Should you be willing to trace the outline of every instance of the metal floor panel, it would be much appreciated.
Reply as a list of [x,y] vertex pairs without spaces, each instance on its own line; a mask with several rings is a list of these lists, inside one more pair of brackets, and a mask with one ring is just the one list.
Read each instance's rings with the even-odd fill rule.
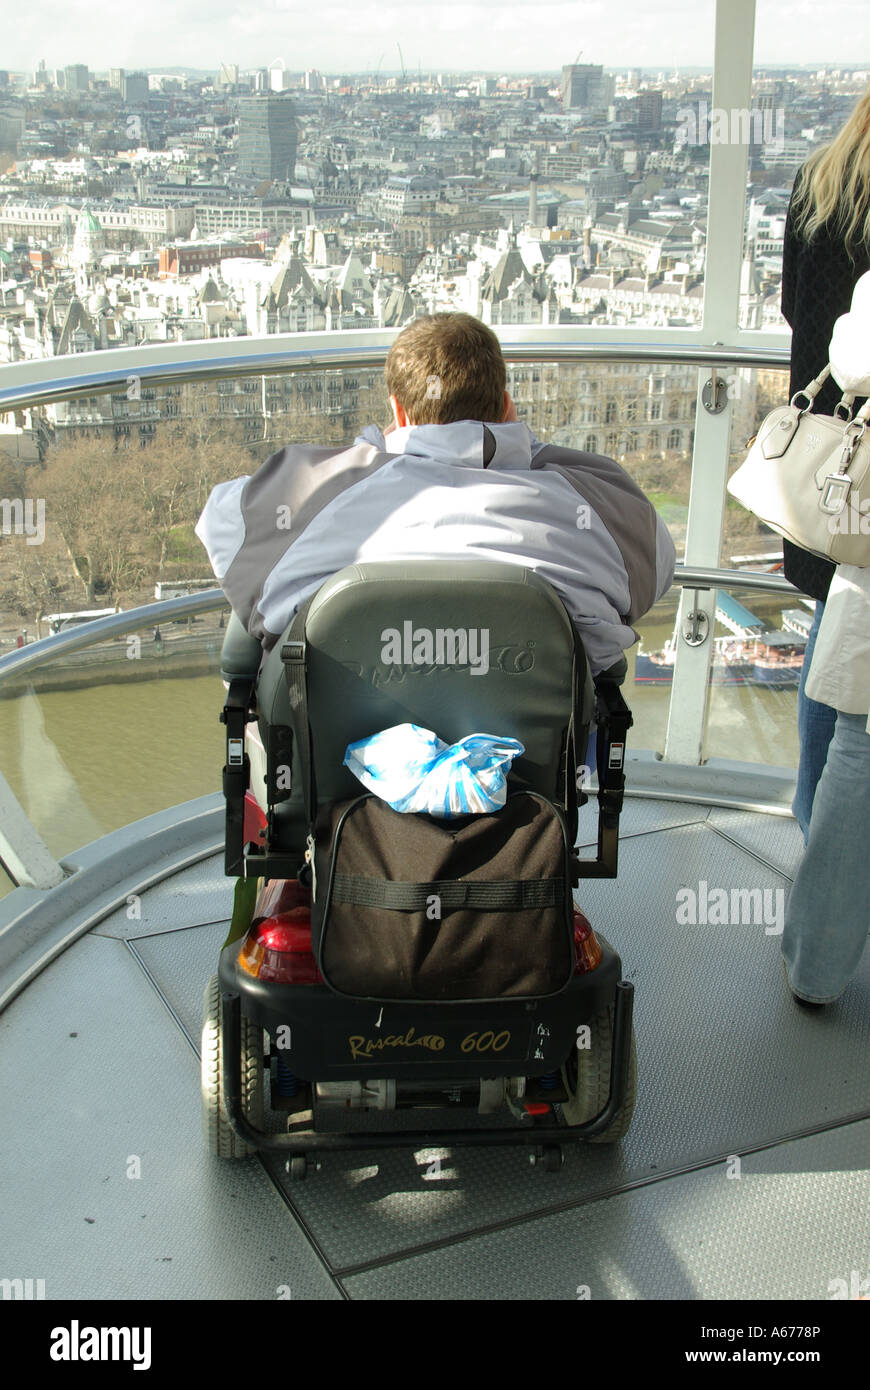
[[[698,823],[706,820],[709,813],[707,806],[630,796],[626,795],[620,820],[619,831],[620,839],[686,824]],[[597,805],[594,798],[580,812],[579,832],[577,844],[581,846],[593,844],[597,842]]]
[[233,904],[234,880],[223,876],[223,852],[200,861],[157,884],[142,895],[139,904],[129,904],[106,917],[92,930],[92,934],[127,939],[131,939],[223,921],[230,921]]
[[169,1006],[178,1018],[186,1034],[199,1053],[204,990],[209,977],[217,973],[219,953],[227,936],[229,921],[225,921],[200,927],[153,934],[131,940],[129,944],[134,952],[141,960]]
[[[0,1135],[0,1186],[4,1194],[0,1278],[44,1278],[46,1299],[277,1299],[279,1286],[289,1284],[293,1297],[325,1299],[341,1295],[257,1161],[229,1165],[205,1155],[200,1134],[200,1088],[197,1061],[124,943],[87,936],[73,946],[11,1003],[0,1019],[0,1085],[4,1098],[4,1121]],[[141,1178],[128,1177],[132,1157],[140,1159]]]
[[[426,1177],[430,1162],[403,1149],[363,1155],[329,1153],[315,1181],[286,1187],[332,1263],[342,1267],[533,1210],[552,1201],[604,1193],[630,1181],[728,1154],[870,1110],[870,1077],[862,1063],[870,1033],[870,952],[844,1000],[820,1016],[809,1016],[795,1006],[783,982],[778,937],[765,935],[763,926],[677,926],[674,894],[680,885],[785,888],[785,881],[702,824],[631,838],[622,847],[620,879],[588,882],[581,889],[592,920],[621,952],[625,976],[636,983],[635,1022],[639,1062],[639,1096],[632,1129],[616,1149],[588,1146],[571,1149],[570,1164],[553,1185],[548,1175],[530,1170],[526,1150],[454,1150],[446,1179]],[[371,1128],[388,1128],[395,1118],[388,1116],[364,1118]],[[278,1163],[269,1163],[277,1181],[287,1182]]]
[[[867,1212],[870,1207],[870,1174],[866,1170],[870,1139],[870,1124],[867,1120],[744,1157],[739,1176],[729,1178],[724,1164],[664,1181],[344,1277],[341,1282],[352,1298],[375,1300],[419,1299],[542,1300],[664,1300],[754,1299],[827,1300],[839,1287],[870,1278],[867,1237]],[[561,1194],[560,1175],[543,1175],[557,1201]]]
[[743,845],[789,878],[793,878],[804,850],[804,843],[801,829],[793,818],[714,809],[710,811],[708,824]]
[[[356,1297],[402,1297],[402,1270],[414,1296],[511,1297],[574,1297],[577,1284],[588,1283],[593,1297],[812,1297],[830,1251],[830,1280],[862,1267],[851,1240],[857,1177],[825,1173],[827,1148],[778,1142],[870,1111],[870,1080],[865,1063],[870,1025],[870,952],[843,1001],[814,1016],[796,1008],[782,979],[778,938],[759,925],[680,925],[676,920],[677,888],[785,889],[787,880],[761,862],[754,816],[738,817],[720,834],[706,820],[707,808],[639,802],[621,851],[620,879],[584,881],[581,898],[592,920],[621,952],[625,975],[634,981],[640,1084],[635,1123],[621,1146],[574,1146],[560,1175],[530,1167],[527,1149],[455,1149],[434,1165],[435,1150],[324,1153],[321,1170],[301,1184],[289,1184],[279,1160],[222,1165],[202,1151],[197,1067],[202,993],[226,933],[230,888],[217,855],[144,894],[138,922],[121,912],[67,950],[2,1015],[0,1077],[12,1099],[0,1148],[13,1217],[0,1277],[45,1277],[47,1297],[268,1297],[284,1282],[298,1298],[337,1295],[324,1261]],[[54,1106],[63,1113],[61,1157],[45,1143],[46,1104],[20,1057],[42,1055],[55,1042],[47,1068]],[[769,1143],[779,1147],[745,1160],[741,1182],[680,1171]],[[752,1248],[751,1232],[767,1199],[783,1225],[772,1254]],[[828,1144],[861,1136],[856,1165],[866,1162],[867,1124],[856,1123],[825,1135]],[[425,1126],[426,1111],[413,1116],[353,1117],[356,1123]],[[127,1180],[124,1166],[132,1153],[143,1158],[143,1179]],[[810,1243],[800,1272],[788,1241]],[[764,1166],[788,1150],[795,1170]],[[752,853],[733,842],[755,834]],[[441,1240],[452,1249],[428,1253],[424,1247]]]

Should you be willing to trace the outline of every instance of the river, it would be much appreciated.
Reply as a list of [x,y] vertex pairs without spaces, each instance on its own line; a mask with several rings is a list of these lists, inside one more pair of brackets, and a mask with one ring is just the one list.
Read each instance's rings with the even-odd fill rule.
[[[220,789],[224,730],[218,719],[223,690],[216,666],[213,674],[95,684],[91,688],[35,692],[32,686],[13,698],[0,701],[0,768],[51,852],[58,858],[121,826],[162,809]],[[787,766],[796,765],[796,691],[746,686],[712,688],[704,755]],[[629,738],[629,748],[663,749],[671,687],[633,685],[633,653],[624,690],[636,720]],[[645,650],[660,648],[673,630],[673,611],[656,612],[640,626]]]

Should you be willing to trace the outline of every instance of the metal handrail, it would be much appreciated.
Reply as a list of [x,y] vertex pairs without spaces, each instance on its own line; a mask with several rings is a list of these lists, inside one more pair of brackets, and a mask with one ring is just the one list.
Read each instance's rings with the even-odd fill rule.
[[15,649],[0,658],[0,683],[11,676],[50,663],[55,658],[166,620],[178,620],[201,613],[216,611],[230,606],[222,590],[216,588],[193,594],[159,601],[108,615]]
[[[0,414],[75,398],[125,391],[134,377],[140,385],[160,385],[244,376],[277,376],[333,369],[355,370],[384,366],[390,342],[334,344],[335,337],[354,339],[372,336],[368,331],[346,330],[344,334],[327,335],[334,341],[328,345],[293,345],[294,335],[274,335],[275,348],[257,350],[263,339],[246,339],[244,349],[224,339],[201,345],[199,358],[190,360],[188,343],[112,350],[28,363],[26,368],[37,377],[49,362],[56,370],[62,363],[71,374],[22,385],[2,386],[3,379],[22,375],[23,363],[0,367]],[[536,339],[527,337],[521,343],[502,339],[502,350],[507,361],[516,363],[641,362],[667,366],[742,366],[775,369],[789,366],[788,348],[656,342],[627,342],[587,339]],[[72,371],[83,359],[96,357],[107,364],[100,370]],[[384,334],[391,341],[395,330]]]
[[773,573],[717,568],[706,568],[690,567],[678,564],[675,571],[675,583],[683,588],[702,589],[716,588],[735,589],[751,589],[782,593],[799,597],[804,593],[793,585],[782,575]]
[[[222,590],[216,588],[192,595],[163,600],[93,620],[82,626],[41,639],[0,657],[0,683],[23,672],[52,662],[55,658],[166,620],[177,620],[200,613],[216,611],[230,606]],[[800,595],[799,591],[780,575],[723,569],[707,569],[677,565],[673,587],[751,589]]]

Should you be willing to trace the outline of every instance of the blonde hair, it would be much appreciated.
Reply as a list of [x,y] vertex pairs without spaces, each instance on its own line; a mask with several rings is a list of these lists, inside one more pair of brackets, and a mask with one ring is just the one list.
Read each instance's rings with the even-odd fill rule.
[[827,223],[842,238],[850,257],[861,242],[870,247],[870,83],[839,133],[831,143],[814,152],[803,167],[793,199],[794,231],[808,241]]

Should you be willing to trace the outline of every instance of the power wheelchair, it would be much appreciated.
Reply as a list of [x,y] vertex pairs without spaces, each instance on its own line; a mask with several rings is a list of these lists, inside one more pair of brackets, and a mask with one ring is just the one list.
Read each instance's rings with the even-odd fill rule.
[[[626,735],[631,719],[614,670],[592,681],[582,642],[554,589],[531,570],[497,561],[430,559],[355,563],[327,580],[266,654],[233,614],[220,658],[227,694],[221,717],[226,727],[226,873],[237,880],[233,922],[205,996],[202,1060],[203,1123],[207,1147],[222,1158],[246,1158],[261,1150],[283,1153],[292,1178],[301,1178],[325,1150],[525,1144],[546,1170],[560,1167],[569,1141],[615,1142],[627,1132],[634,1108],[637,1065],[632,1021],[633,985],[622,979],[619,955],[570,898],[586,877],[616,877]],[[330,835],[330,813],[360,798],[360,785],[343,763],[347,744],[407,721],[431,728],[448,744],[481,730],[517,738],[525,748],[508,772],[508,795],[526,793],[554,807],[567,832],[568,915],[547,950],[572,953],[569,974],[541,975],[541,947],[534,929],[505,941],[494,931],[483,937],[498,969],[479,978],[505,981],[497,995],[452,988],[449,955],[436,984],[414,991],[412,975],[397,986],[356,981],[351,948],[336,989],[317,915],[325,890],[317,843]],[[411,622],[413,631],[456,633],[460,614],[464,629],[488,633],[487,670],[462,661],[383,663],[384,633]],[[411,886],[418,866],[410,862],[384,891],[384,908],[358,908],[377,953],[379,923],[400,932]],[[343,1110],[422,1112],[423,1127],[334,1131],[323,1119]],[[595,858],[581,858],[575,848],[578,820],[597,770],[598,832]],[[488,900],[462,882],[467,922],[487,924]],[[452,909],[433,925],[421,957],[428,964]],[[467,1122],[439,1128],[438,1113],[463,1111]],[[549,980],[545,991],[530,995],[522,980]],[[585,762],[593,725],[596,769]],[[525,882],[523,901],[538,900]]]

